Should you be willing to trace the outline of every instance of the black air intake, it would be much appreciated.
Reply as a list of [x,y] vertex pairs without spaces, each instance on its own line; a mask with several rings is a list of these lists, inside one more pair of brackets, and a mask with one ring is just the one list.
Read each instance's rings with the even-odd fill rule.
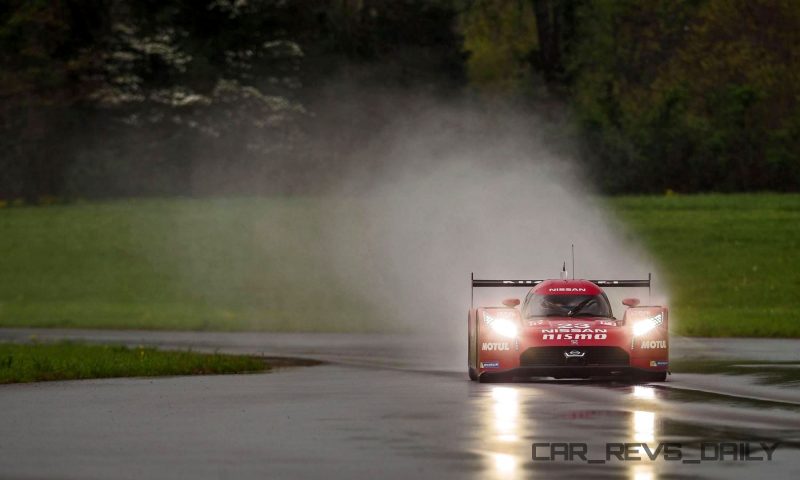
[[530,347],[520,355],[520,367],[581,365],[592,366],[629,366],[630,361],[628,353],[620,347],[593,346],[589,347],[550,346],[546,347]]

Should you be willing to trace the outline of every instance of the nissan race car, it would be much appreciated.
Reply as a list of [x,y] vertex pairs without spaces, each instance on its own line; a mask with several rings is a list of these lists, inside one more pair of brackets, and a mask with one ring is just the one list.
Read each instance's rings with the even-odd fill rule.
[[616,377],[627,380],[651,382],[665,380],[669,366],[668,309],[663,306],[640,306],[637,298],[627,298],[622,301],[626,308],[621,319],[614,318],[607,295],[602,288],[619,287],[650,287],[650,276],[645,280],[577,280],[573,279],[529,280],[476,280],[473,275],[472,288],[480,287],[523,287],[529,289],[522,306],[517,298],[505,299],[502,306],[470,307],[468,319],[468,372],[471,380],[480,382],[509,381],[536,377],[577,378]]

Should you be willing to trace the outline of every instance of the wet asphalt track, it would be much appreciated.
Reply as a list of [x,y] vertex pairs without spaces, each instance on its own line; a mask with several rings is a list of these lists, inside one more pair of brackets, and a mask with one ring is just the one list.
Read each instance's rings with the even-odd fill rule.
[[[0,386],[0,478],[414,478],[720,478],[800,478],[800,388],[751,385],[748,378],[716,375],[673,375],[664,386],[632,386],[609,383],[551,382],[505,385],[470,383],[461,371],[462,353],[456,348],[451,352],[427,339],[412,339],[400,336],[233,333],[76,331],[0,329],[0,341],[27,341],[32,334],[45,341],[66,338],[105,342],[318,358],[332,363],[315,367],[283,369],[274,373],[253,375],[98,380]],[[646,460],[590,465],[582,461],[535,461],[530,458],[532,442],[589,442],[589,458],[602,459],[606,442],[644,442],[654,447],[660,441],[681,442],[687,458],[697,458],[699,442],[782,442],[771,461],[685,464],[679,461]],[[673,339],[672,357],[742,358],[765,361],[784,360],[800,361],[800,341]]]

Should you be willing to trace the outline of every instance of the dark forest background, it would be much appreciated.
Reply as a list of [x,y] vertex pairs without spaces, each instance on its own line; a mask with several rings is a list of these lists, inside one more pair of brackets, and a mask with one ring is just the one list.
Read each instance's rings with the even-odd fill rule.
[[415,98],[474,102],[487,108],[499,103],[514,104],[550,121],[575,148],[589,175],[607,192],[799,190],[800,171],[800,2],[789,0],[471,0],[0,0],[0,199],[42,203],[85,197],[246,193],[313,193],[324,191],[329,174],[356,166],[356,152],[396,116],[414,116],[414,108],[430,108],[431,103],[410,101]]

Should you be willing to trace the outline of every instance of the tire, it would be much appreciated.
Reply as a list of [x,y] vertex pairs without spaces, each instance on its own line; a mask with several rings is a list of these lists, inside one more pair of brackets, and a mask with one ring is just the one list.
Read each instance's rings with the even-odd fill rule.
[[666,381],[667,373],[666,371],[662,372],[654,372],[640,371],[642,372],[637,372],[634,378],[635,381],[641,383],[658,382],[662,382]]
[[477,378],[480,383],[500,383],[507,382],[509,379],[504,376],[500,374],[487,374],[485,373]]
[[469,367],[468,370],[468,375],[470,380],[473,381],[478,381],[478,377],[477,372],[474,368]]

